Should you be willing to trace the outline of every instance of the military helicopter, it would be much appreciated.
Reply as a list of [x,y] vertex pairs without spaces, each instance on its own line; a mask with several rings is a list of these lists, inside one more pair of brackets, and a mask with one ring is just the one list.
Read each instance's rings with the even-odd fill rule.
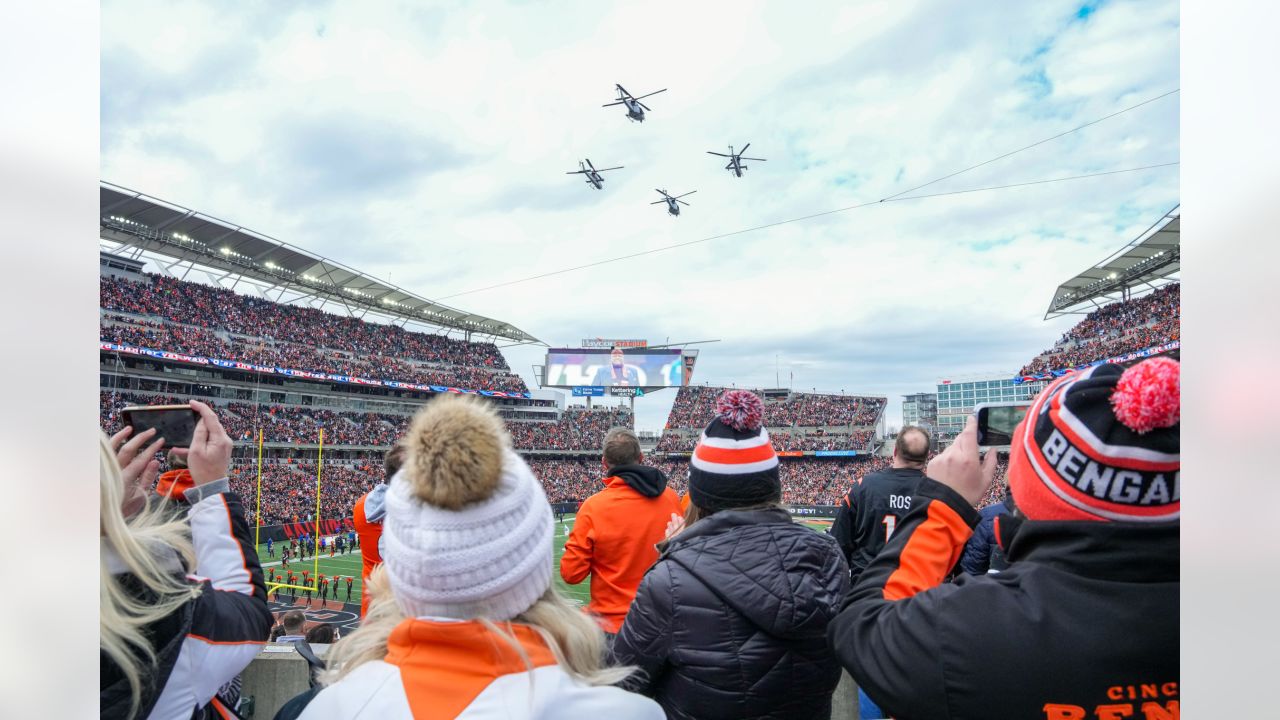
[[617,91],[619,96],[617,101],[607,104],[601,106],[608,107],[621,104],[626,106],[627,110],[627,117],[633,121],[643,122],[645,117],[644,110],[652,110],[639,101],[640,99],[654,95],[666,91],[666,88],[641,96],[637,98],[623,88],[620,84],[616,84]]
[[586,182],[598,190],[602,188],[604,180],[601,176],[600,173],[612,170],[621,169],[625,166],[610,167],[596,170],[589,159],[585,159],[585,162],[579,162],[581,170],[566,172],[566,174],[584,174],[586,177]]
[[656,189],[663,197],[664,199],[650,203],[651,204],[657,204],[666,203],[669,214],[673,216],[678,216],[680,212],[679,204],[689,205],[689,203],[679,199],[697,191],[692,191],[676,196],[672,196],[662,189]]
[[737,177],[742,177],[743,171],[747,169],[747,166],[742,164],[741,160],[763,161],[767,161],[762,158],[742,157],[751,143],[747,143],[740,152],[734,153],[732,144],[729,146],[730,154],[726,154],[710,151],[705,151],[709,154],[730,158],[729,162],[724,169],[731,171]]

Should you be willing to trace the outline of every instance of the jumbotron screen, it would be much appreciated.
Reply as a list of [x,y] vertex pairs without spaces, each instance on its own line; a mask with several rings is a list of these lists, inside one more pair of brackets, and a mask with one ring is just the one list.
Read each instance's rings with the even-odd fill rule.
[[549,349],[547,356],[545,385],[555,387],[599,386],[676,387],[687,384],[692,366],[687,373],[681,349],[643,349],[639,348],[593,349],[570,348],[566,349]]

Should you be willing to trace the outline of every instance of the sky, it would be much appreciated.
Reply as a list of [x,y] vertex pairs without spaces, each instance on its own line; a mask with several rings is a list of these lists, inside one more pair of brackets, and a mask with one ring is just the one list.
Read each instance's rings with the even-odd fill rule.
[[[1178,2],[817,2],[813,3],[327,2],[218,3],[105,0],[102,5],[101,179],[265,233],[446,304],[509,322],[553,346],[572,346],[589,337],[646,338],[652,343],[704,341],[693,382],[743,386],[887,395],[889,425],[899,425],[902,394],[931,391],[939,379],[986,372],[1011,375],[1074,324],[1071,318],[1042,319],[1056,286],[1110,255],[1180,202],[1178,166],[1051,184],[875,204],[532,281],[475,291],[530,276],[879,200],[1179,88]],[[1178,162],[1178,93],[1093,126],[919,190],[931,194]],[[665,390],[636,401],[638,429],[660,430],[675,394]],[[614,101],[616,82],[638,95],[660,89],[643,124],[629,122]],[[749,155],[766,159],[735,179],[709,151],[750,143]],[[601,166],[621,165],[598,192],[569,174],[584,157]],[[543,347],[515,347],[504,354],[532,388]],[[694,193],[678,219],[667,215],[654,188]]]

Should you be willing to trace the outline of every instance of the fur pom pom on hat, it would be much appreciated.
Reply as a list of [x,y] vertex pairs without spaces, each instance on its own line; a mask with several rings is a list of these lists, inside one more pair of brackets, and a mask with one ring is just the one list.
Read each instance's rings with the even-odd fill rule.
[[512,619],[531,607],[551,586],[553,517],[542,487],[523,460],[512,449],[503,422],[491,408],[468,398],[446,395],[433,400],[415,416],[404,442],[409,451],[405,464],[388,486],[383,555],[391,590],[404,613],[416,617]]
[[1117,419],[1138,434],[1144,434],[1158,428],[1169,428],[1180,423],[1180,366],[1178,362],[1168,358],[1154,358],[1131,367],[1122,374],[1111,396],[1111,402]]
[[766,429],[762,426],[764,405],[758,396],[746,390],[732,390],[721,394],[716,403],[717,416],[703,432],[690,461],[689,478],[689,495],[693,503],[704,510],[717,511],[781,501],[781,488],[778,459]]
[[1031,520],[1076,520],[1154,522],[1178,520],[1180,509],[1180,395],[1179,364],[1169,358],[1154,358],[1127,368],[1107,363],[1059,378],[1039,394],[1014,432],[1008,474],[1010,491],[1018,508]]
[[719,420],[737,431],[752,432],[759,430],[762,424],[764,406],[760,398],[753,393],[745,390],[733,390],[723,393],[716,401],[716,415]]

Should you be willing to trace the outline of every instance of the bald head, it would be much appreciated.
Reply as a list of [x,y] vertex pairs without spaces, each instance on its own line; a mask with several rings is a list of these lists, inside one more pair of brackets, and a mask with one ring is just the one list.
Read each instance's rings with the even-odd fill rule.
[[930,447],[930,438],[927,432],[918,427],[909,426],[902,429],[898,435],[895,445],[893,457],[893,468],[923,468],[928,459],[928,455]]

